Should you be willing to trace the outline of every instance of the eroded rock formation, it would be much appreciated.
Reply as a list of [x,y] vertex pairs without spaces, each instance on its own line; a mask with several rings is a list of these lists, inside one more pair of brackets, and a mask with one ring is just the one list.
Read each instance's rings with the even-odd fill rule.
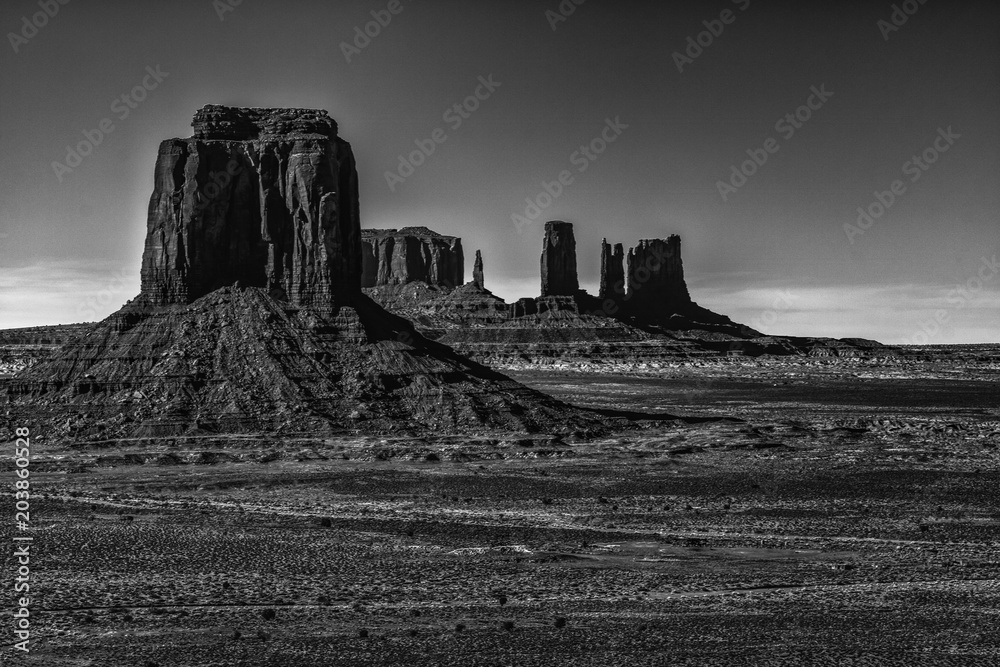
[[605,239],[602,240],[599,296],[600,300],[611,299],[619,299],[626,294],[624,266],[624,252],[622,244],[614,244],[614,249]]
[[693,304],[684,279],[681,255],[681,238],[673,234],[667,239],[641,240],[635,248],[630,249],[628,256],[628,305],[635,313],[647,313],[651,318],[667,316],[677,313],[683,313]]
[[476,254],[473,272],[473,285],[477,288],[481,290],[485,289],[483,260],[481,250],[477,249]]
[[576,244],[572,224],[560,221],[545,222],[545,235],[541,257],[541,296],[574,296],[579,290],[576,255]]
[[142,296],[152,305],[188,303],[221,287],[236,284],[265,288],[273,295],[294,304],[328,308],[352,302],[360,292],[360,230],[357,175],[351,146],[337,136],[337,125],[324,111],[295,109],[247,109],[209,105],[196,112],[193,139],[170,139],[160,144],[154,175],[154,190],[150,200],[141,274]]
[[[321,433],[463,433],[485,429],[558,433],[602,428],[604,417],[560,402],[467,359],[418,332],[409,321],[388,312],[361,292],[362,250],[355,166],[349,145],[336,135],[336,124],[322,111],[205,107],[195,118],[195,138],[163,142],[158,155],[144,251],[141,295],[49,356],[22,371],[3,386],[7,419],[23,419],[27,414],[51,440],[102,441],[131,438],[204,437],[234,433],[313,437]],[[459,241],[419,228],[383,236],[394,241],[391,252],[382,246],[384,280],[417,281],[385,290],[424,289],[453,299],[441,309],[487,320],[506,311],[502,301],[470,286],[462,287],[462,259]],[[452,284],[448,290],[428,287],[424,280]],[[477,293],[479,301],[464,298],[464,290]]]
[[420,281],[431,285],[452,288],[464,284],[464,255],[460,238],[441,235],[425,227],[411,227],[398,230],[362,230],[362,260],[363,268],[362,287],[368,288],[385,285],[399,285]]

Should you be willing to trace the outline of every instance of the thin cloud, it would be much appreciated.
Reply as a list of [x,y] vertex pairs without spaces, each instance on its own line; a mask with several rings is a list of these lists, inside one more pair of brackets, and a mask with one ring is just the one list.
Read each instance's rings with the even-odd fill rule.
[[139,292],[139,276],[138,267],[131,265],[125,267],[109,262],[87,262],[72,260],[42,260],[23,267],[0,267],[0,328],[11,328],[72,323],[102,319],[113,312]]
[[704,286],[692,291],[693,297],[702,305],[769,334],[820,337],[855,337],[870,338],[892,344],[923,342],[922,331],[928,342],[940,344],[955,344],[1000,342],[1000,330],[997,326],[997,314],[1000,310],[1000,276],[979,291],[962,293],[957,285],[950,286],[905,284],[901,285],[863,286],[850,285],[809,287],[771,282],[768,287],[752,288],[712,287]]

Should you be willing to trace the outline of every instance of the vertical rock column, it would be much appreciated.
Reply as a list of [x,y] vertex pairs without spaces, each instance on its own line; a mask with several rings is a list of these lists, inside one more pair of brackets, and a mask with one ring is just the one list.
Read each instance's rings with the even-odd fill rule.
[[551,221],[545,223],[545,235],[541,257],[541,296],[574,296],[579,290],[576,255],[576,245],[572,224],[560,221]]
[[485,289],[484,284],[484,271],[482,255],[480,250],[477,250],[476,253],[473,271],[473,283],[476,288],[481,290]]
[[624,250],[622,244],[615,244],[614,249],[605,238],[602,242],[601,261],[600,288],[599,295],[602,300],[609,299],[618,299],[624,297],[626,292],[624,266]]

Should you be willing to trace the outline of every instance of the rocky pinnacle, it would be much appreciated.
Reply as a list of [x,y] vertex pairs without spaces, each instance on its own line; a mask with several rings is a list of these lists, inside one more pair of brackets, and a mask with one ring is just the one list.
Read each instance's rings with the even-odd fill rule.
[[626,291],[624,275],[624,252],[622,244],[615,244],[613,250],[611,245],[609,245],[606,239],[602,240],[600,286],[599,296],[602,300],[607,299],[617,299],[624,296]]
[[485,289],[484,284],[484,273],[483,260],[481,250],[477,249],[473,273],[473,285],[480,290]]
[[541,257],[541,296],[574,296],[579,290],[576,255],[576,244],[572,224],[560,221],[545,222],[545,235]]

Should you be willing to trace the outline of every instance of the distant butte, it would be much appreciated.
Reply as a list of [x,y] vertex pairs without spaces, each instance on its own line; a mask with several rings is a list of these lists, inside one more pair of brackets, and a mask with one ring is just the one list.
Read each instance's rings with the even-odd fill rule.
[[438,234],[425,227],[411,227],[398,230],[391,229],[383,230],[370,229],[362,230],[362,286],[367,288],[383,285],[396,285],[419,281],[438,286],[455,287],[461,285],[464,279],[464,256],[461,239]]

